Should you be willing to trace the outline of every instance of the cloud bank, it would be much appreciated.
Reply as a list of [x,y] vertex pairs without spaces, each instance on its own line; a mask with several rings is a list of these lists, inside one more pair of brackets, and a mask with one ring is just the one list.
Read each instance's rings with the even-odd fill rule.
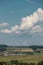
[[[17,33],[21,33],[22,29],[24,31],[30,31],[28,30],[35,32],[43,32],[43,27],[42,27],[36,23],[38,23],[43,22],[43,9],[42,8],[38,8],[36,12],[35,12],[31,15],[24,17],[21,19],[21,24],[20,25],[16,25],[10,28],[12,29],[8,30],[10,29],[1,30],[1,32],[6,33],[10,33],[14,32]],[[1,25],[0,26],[3,26],[9,25],[5,23],[4,24],[4,25],[3,24]]]

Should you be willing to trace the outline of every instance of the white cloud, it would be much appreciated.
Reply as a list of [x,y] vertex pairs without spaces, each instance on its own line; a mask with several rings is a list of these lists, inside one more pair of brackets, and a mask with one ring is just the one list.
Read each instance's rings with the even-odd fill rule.
[[38,32],[43,32],[43,27],[42,27],[38,25],[34,27],[33,27],[31,31],[31,32],[35,32],[33,33]]
[[[39,26],[34,24],[37,24],[39,22],[43,22],[43,9],[42,8],[38,8],[38,10],[31,15],[26,17],[23,17],[21,20],[21,24],[19,25],[12,26],[10,30],[9,29],[1,30],[1,32],[10,33],[14,32],[17,33],[21,33],[21,30],[25,31],[28,30],[26,31],[30,30],[36,32],[38,32],[43,31],[43,27],[40,27],[40,24]],[[1,24],[0,26],[5,26],[9,24],[6,23]]]
[[5,30],[1,30],[2,33],[11,33],[13,31],[6,29]]
[[28,22],[32,20],[27,16],[27,17],[22,18],[22,21],[20,27],[21,30],[26,30],[33,26],[34,25],[30,22]]
[[43,21],[43,11],[40,7],[38,10],[31,15],[26,17],[23,17],[22,19],[21,26],[20,24],[21,29],[25,30],[26,28],[26,30],[29,29],[34,26],[34,24],[38,23],[39,21]]
[[1,23],[0,26],[0,27],[4,27],[9,25],[10,24],[3,22],[5,23]]
[[10,31],[9,29],[1,30],[2,33],[10,33],[15,32],[16,33],[20,33],[20,31],[18,31],[19,27],[20,26],[16,25],[12,27],[11,27]]
[[12,31],[16,31],[20,28],[18,27],[20,26],[16,25],[12,27],[11,28]]

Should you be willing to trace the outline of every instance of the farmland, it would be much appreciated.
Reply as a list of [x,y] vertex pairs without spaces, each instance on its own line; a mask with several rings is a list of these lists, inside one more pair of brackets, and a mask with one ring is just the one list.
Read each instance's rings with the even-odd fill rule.
[[6,56],[0,56],[0,62],[4,61],[4,62],[8,61],[6,62],[13,60],[18,60],[20,62],[27,62],[25,63],[35,62],[36,63],[43,60],[43,55],[26,55],[28,56],[24,55],[19,56],[18,54],[18,56],[16,55],[14,56],[10,56],[4,57]]
[[[8,47],[5,46],[1,48],[3,48],[2,50],[0,47],[0,64],[2,62],[11,63],[12,60],[16,61],[17,59],[18,63],[33,63],[37,64],[38,62],[43,61],[43,47],[38,48],[37,46],[37,48],[33,47],[32,48],[28,47],[10,47],[6,46]],[[11,65],[10,63],[9,65]],[[4,49],[4,50],[3,51],[3,49]]]

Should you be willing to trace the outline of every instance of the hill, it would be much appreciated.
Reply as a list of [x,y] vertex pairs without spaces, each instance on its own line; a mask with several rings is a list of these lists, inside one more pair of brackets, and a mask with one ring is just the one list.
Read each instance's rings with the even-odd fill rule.
[[4,45],[0,44],[0,51],[5,51],[8,46],[6,45]]

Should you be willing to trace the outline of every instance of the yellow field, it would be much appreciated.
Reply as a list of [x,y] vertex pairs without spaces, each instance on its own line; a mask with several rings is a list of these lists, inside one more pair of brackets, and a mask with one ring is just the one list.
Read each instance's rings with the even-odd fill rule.
[[18,55],[14,56],[10,56],[4,57],[6,56],[0,56],[0,62],[5,61],[18,60],[20,62],[29,62],[27,63],[31,62],[35,62],[36,63],[40,61],[43,61],[43,55],[30,55],[24,56],[26,55],[16,56]]

